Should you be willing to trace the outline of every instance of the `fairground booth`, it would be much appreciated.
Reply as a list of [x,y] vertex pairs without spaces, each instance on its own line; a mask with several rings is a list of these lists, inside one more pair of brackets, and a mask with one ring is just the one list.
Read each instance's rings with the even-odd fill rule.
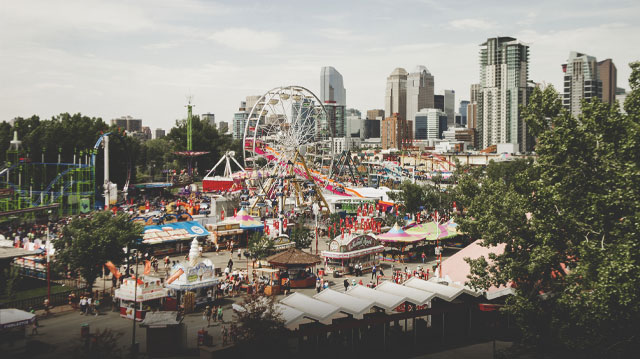
[[171,274],[166,282],[166,288],[172,290],[171,298],[167,300],[166,309],[172,310],[176,310],[181,301],[182,297],[188,292],[193,293],[194,300],[192,304],[195,307],[207,303],[208,299],[207,292],[218,284],[219,280],[215,276],[215,267],[209,259],[200,260],[201,254],[198,241],[195,238],[192,242],[189,253],[189,262],[185,263],[177,263],[171,270]]
[[[421,254],[422,253],[416,250],[418,245],[424,241],[425,235],[423,234],[411,234],[405,231],[399,226],[396,223],[388,232],[378,235],[377,234],[377,239],[384,245],[385,249],[381,258],[383,261],[403,262],[418,259]],[[412,248],[407,248],[412,245]]]
[[314,269],[315,265],[322,262],[320,257],[295,248],[290,248],[282,252],[274,254],[266,259],[272,268],[279,269],[282,271],[281,279],[289,278],[291,288],[306,288],[315,286],[316,278]]
[[162,285],[160,278],[145,276],[138,278],[125,278],[120,288],[116,289],[114,297],[120,300],[120,316],[124,318],[133,319],[135,310],[135,320],[140,321],[144,319],[147,312],[159,310],[162,308],[163,300],[167,296],[168,292]]
[[355,234],[347,234],[338,236],[330,242],[328,251],[322,251],[321,254],[325,264],[325,273],[330,274],[334,273],[341,274],[352,273],[356,264],[362,265],[363,271],[368,270],[379,263],[378,256],[384,249],[373,236],[366,234]]
[[36,318],[35,314],[13,308],[8,309],[0,309],[0,349],[4,357],[13,357],[13,354],[24,353],[27,342],[26,327],[32,325]]
[[162,256],[170,254],[186,252],[189,248],[189,241],[195,239],[199,239],[206,243],[205,239],[211,234],[197,221],[185,221],[183,222],[166,223],[161,225],[148,225],[144,227],[143,236],[143,243],[149,245],[151,254],[157,256]]

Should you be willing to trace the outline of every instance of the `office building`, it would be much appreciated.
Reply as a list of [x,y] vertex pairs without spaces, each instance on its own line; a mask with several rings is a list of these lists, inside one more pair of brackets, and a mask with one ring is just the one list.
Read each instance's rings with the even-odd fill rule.
[[381,143],[383,149],[395,148],[398,149],[402,148],[408,144],[411,139],[413,126],[413,121],[407,121],[401,117],[397,113],[393,113],[391,117],[388,117],[383,120],[381,126]]
[[364,122],[364,139],[375,138],[380,138],[381,123],[385,118],[384,114],[384,110],[378,109],[373,110],[367,110],[367,116]]
[[135,119],[130,116],[122,116],[122,117],[111,120],[111,125],[115,125],[120,128],[125,130],[129,133],[138,132],[142,131],[142,119]]
[[564,84],[563,105],[573,116],[577,116],[581,114],[581,108],[583,100],[589,101],[595,98],[602,98],[602,85],[598,73],[598,64],[595,57],[576,52],[571,52],[566,64],[561,65],[564,73]]
[[453,127],[455,124],[455,90],[444,90],[444,111],[447,115],[448,127]]
[[345,137],[358,138],[364,138],[364,122],[361,117],[361,112],[356,109],[348,108],[346,110],[347,136]]
[[528,69],[529,49],[528,45],[522,43],[511,37],[494,37],[481,44],[480,59],[480,85],[481,89],[478,95],[478,116],[476,124],[480,142],[479,147],[483,148],[500,143],[516,143],[520,151],[528,151],[533,144],[528,133],[524,120],[520,117],[520,106],[527,104],[529,90],[528,83]]
[[215,120],[215,114],[211,113],[203,113],[205,114],[201,114],[200,118],[202,122],[205,122],[215,128],[216,127]]
[[155,131],[154,138],[157,139],[165,137],[166,133],[165,134],[165,130],[158,128]]
[[433,108],[434,82],[434,78],[425,66],[417,66],[414,71],[407,75],[406,89],[407,99],[406,98],[407,108],[406,112],[408,120],[414,120],[416,113],[422,109],[427,108]]
[[461,118],[461,125],[466,126],[467,124],[467,120],[468,114],[467,116],[468,106],[470,102],[471,101],[463,100],[461,101],[460,102],[459,111]]
[[[406,70],[402,68],[396,68],[387,78],[387,82],[385,98],[385,114],[389,115],[394,114],[401,119],[407,121],[407,76],[408,74]],[[392,116],[387,118],[394,117]]]
[[434,95],[434,107],[432,108],[438,109],[444,112],[445,109],[444,104],[444,95]]
[[320,84],[320,99],[323,104],[334,104],[338,106],[346,106],[346,89],[344,88],[342,75],[332,66],[321,67]]
[[601,82],[602,86],[601,95],[602,101],[609,104],[613,104],[615,101],[617,86],[617,69],[615,65],[610,58],[602,61],[598,62],[598,72]]

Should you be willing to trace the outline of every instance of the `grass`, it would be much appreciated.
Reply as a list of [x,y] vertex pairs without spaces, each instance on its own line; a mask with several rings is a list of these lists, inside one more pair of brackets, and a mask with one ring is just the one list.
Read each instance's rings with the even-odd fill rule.
[[[15,298],[10,298],[4,294],[0,296],[0,303],[3,303],[15,300],[20,300],[35,297],[43,296],[47,295],[47,288],[46,281],[39,280],[30,278],[23,278],[18,285],[18,289],[15,294]],[[51,294],[63,292],[70,290],[72,288],[52,283],[51,286]]]

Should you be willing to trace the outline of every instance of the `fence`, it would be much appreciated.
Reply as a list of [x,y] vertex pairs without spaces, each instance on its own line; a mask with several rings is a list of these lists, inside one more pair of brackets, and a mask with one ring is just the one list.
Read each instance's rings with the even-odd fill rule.
[[[44,296],[40,296],[16,300],[11,301],[0,304],[0,308],[15,308],[24,310],[35,309],[44,309],[44,301],[49,296],[45,295]],[[50,306],[56,306],[68,304],[68,296],[73,293],[77,297],[87,292],[88,288],[76,288],[68,291],[56,293],[52,293],[50,297]]]

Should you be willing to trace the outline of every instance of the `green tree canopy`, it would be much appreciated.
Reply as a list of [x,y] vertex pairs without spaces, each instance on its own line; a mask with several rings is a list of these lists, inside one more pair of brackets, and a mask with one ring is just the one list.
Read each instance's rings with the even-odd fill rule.
[[53,242],[56,249],[56,265],[78,272],[86,281],[91,288],[97,277],[102,273],[102,267],[108,260],[117,265],[121,264],[125,258],[126,254],[122,249],[126,247],[132,248],[137,246],[137,241],[141,238],[142,226],[132,222],[126,214],[120,213],[115,216],[109,211],[94,212],[90,217],[76,217],[67,225],[63,228],[62,237]]
[[508,298],[506,307],[523,330],[523,342],[555,355],[566,357],[608,357],[629,354],[638,350],[640,328],[640,166],[640,63],[633,63],[630,83],[632,90],[625,105],[627,114],[620,113],[617,105],[607,105],[598,100],[583,102],[581,115],[573,117],[559,105],[559,96],[551,86],[543,90],[535,89],[523,114],[528,124],[538,135],[537,162],[491,163],[485,171],[475,170],[460,174],[456,197],[467,212],[467,216],[457,219],[462,230],[475,238],[482,238],[487,246],[506,244],[504,254],[492,257],[492,265],[483,260],[470,261],[472,268],[471,284],[479,287],[515,283],[516,295]]

